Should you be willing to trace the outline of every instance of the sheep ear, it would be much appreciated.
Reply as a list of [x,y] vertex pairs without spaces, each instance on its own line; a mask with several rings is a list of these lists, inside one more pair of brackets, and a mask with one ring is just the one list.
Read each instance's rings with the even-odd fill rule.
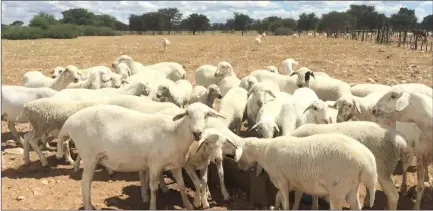
[[173,117],[173,121],[176,121],[180,119],[186,115],[187,115],[187,111],[184,112],[179,114],[177,114],[177,115]]
[[315,80],[315,76],[313,72],[311,71],[310,70],[310,74]]
[[261,164],[257,164],[256,171],[256,176],[258,176],[262,173],[263,169],[260,165]]
[[224,119],[228,119],[216,111],[212,109],[210,109],[208,113],[208,115],[215,117],[219,117]]
[[238,149],[238,147],[231,141],[227,138],[226,137],[226,141],[236,149]]
[[269,90],[266,90],[267,93],[273,97],[276,98],[276,97],[272,91],[268,89]]
[[332,117],[329,117],[329,123],[332,124],[333,122]]
[[309,105],[304,111],[303,114],[305,114],[305,112],[313,107],[313,104]]
[[235,151],[235,153],[234,158],[235,162],[239,162],[240,158],[242,157],[243,151],[242,147],[238,147]]
[[328,103],[328,107],[332,108],[337,109],[337,103],[332,104],[334,105],[329,105]]
[[406,108],[409,104],[409,97],[410,97],[409,93],[406,92],[402,94],[400,98],[396,101],[396,111],[401,111]]
[[250,130],[247,130],[250,132],[255,129],[256,129],[260,122],[258,122],[254,125],[253,126]]
[[202,146],[205,142],[207,140],[203,140],[203,139],[198,142],[200,143],[196,151],[196,153],[198,153]]
[[300,63],[297,61],[293,60],[292,64],[298,65]]
[[353,100],[354,105],[356,110],[360,115],[361,113],[361,111],[360,106],[357,100]]
[[279,135],[280,132],[279,127],[275,124],[274,123],[274,128],[277,132]]
[[296,74],[296,72],[294,72],[289,76],[292,76]]

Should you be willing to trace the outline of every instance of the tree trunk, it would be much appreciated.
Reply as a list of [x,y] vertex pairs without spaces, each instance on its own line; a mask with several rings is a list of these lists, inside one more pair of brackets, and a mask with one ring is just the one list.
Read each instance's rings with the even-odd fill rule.
[[417,50],[418,36],[419,35],[415,35],[414,42],[414,49]]
[[242,30],[241,29],[242,37],[244,35],[244,31]]
[[380,43],[380,37],[381,29],[379,28],[378,27],[376,39],[376,43]]
[[399,38],[398,43],[398,47],[402,46],[401,45],[401,31],[399,28],[398,35],[399,33],[398,40]]
[[193,31],[193,35],[196,35],[196,32],[194,28]]
[[389,37],[390,31],[388,26],[386,30],[385,43],[388,44],[389,44]]
[[406,44],[407,36],[407,31],[409,30],[405,29],[403,39],[403,46],[407,45]]
[[362,30],[362,36],[361,41],[364,41],[365,30]]

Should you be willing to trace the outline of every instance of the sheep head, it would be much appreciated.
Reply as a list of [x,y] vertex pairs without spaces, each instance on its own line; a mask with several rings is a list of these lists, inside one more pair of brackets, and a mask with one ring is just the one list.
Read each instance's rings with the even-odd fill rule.
[[224,61],[217,64],[217,68],[215,72],[214,77],[219,78],[221,78],[232,73],[233,73],[233,69],[230,63]]
[[185,110],[185,111],[173,117],[173,121],[176,121],[185,117],[185,118],[189,118],[189,127],[192,133],[193,138],[195,141],[199,141],[201,139],[203,130],[204,130],[209,116],[216,117],[220,117],[225,119],[226,118],[213,109],[199,102],[195,102],[197,103],[190,104]]
[[360,106],[358,101],[354,96],[350,95],[344,95],[338,99],[335,103],[333,107],[338,109],[337,122],[343,122],[347,121],[353,117],[356,113],[361,113],[361,111]]
[[328,111],[328,105],[323,101],[319,99],[310,104],[304,111],[304,115],[307,111],[309,111],[306,116],[307,120],[307,123],[324,124],[331,124],[333,119],[329,116]]
[[[248,94],[249,95],[251,95],[252,94],[256,101],[256,102],[260,107],[267,102],[276,98],[275,94],[269,89],[264,86],[264,85],[260,83],[256,83],[258,84],[253,85],[250,90]],[[267,98],[267,94],[268,94],[272,97],[271,99]]]
[[69,65],[65,67],[64,71],[61,72],[63,73],[60,73],[59,77],[70,78],[71,78],[74,83],[78,83],[80,81],[81,77],[81,73],[79,72],[77,67],[73,65]]
[[260,136],[263,138],[272,138],[279,134],[280,132],[279,128],[275,122],[273,120],[269,119],[263,119],[255,124],[249,131],[255,130],[258,134]]
[[212,85],[209,85],[207,89],[208,93],[208,98],[210,99],[214,99],[216,98],[220,99],[222,98],[222,94],[219,86],[214,84],[210,84]]
[[400,87],[392,88],[385,94],[380,98],[372,110],[373,115],[380,118],[388,118],[394,120],[398,120],[400,116],[404,115],[404,113],[408,112],[406,108],[410,105],[410,98],[412,93]]
[[299,69],[291,74],[290,76],[292,76],[296,74],[298,76],[297,81],[298,87],[301,88],[308,84],[311,78],[309,77],[312,76],[315,80],[315,76],[313,72],[314,71],[312,71],[306,67],[303,67]]

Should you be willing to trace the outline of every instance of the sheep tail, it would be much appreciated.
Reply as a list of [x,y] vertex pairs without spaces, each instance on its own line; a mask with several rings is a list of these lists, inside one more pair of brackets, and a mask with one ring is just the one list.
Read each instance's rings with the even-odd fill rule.
[[373,207],[375,199],[376,186],[377,178],[377,171],[369,166],[365,168],[364,168],[361,173],[361,182],[365,184],[366,187],[369,191],[369,196],[370,208]]
[[21,109],[21,111],[16,118],[16,119],[15,121],[19,123],[19,122],[24,121],[24,118],[28,116],[28,113],[24,110],[26,110],[26,106],[25,105],[23,109]]

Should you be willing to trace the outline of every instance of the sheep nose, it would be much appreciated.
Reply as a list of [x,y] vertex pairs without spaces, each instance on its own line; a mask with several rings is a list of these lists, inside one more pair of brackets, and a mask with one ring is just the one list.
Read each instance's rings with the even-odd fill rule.
[[222,99],[223,96],[222,95],[218,95],[218,99]]
[[326,124],[328,124],[328,120],[325,119],[324,122]]
[[53,80],[55,77],[56,76],[52,76]]
[[218,77],[218,74],[216,73],[215,72],[214,77]]
[[377,110],[378,109],[373,108],[372,113],[372,114],[376,114]]
[[199,132],[193,132],[194,139],[197,141],[199,141],[201,138],[201,134],[203,133]]
[[304,86],[301,84],[296,85],[300,88],[302,88]]

